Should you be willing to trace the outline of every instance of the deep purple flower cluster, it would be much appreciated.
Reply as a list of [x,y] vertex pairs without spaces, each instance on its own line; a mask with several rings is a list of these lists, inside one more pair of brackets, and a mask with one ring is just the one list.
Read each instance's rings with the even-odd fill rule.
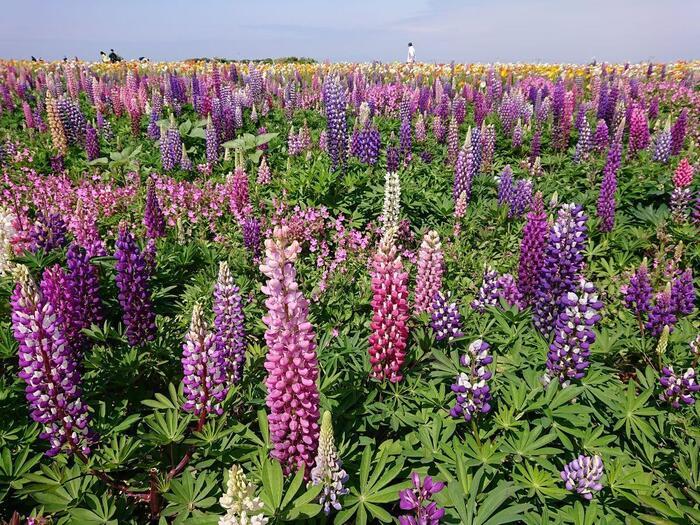
[[660,382],[664,389],[658,398],[662,401],[667,402],[674,408],[680,408],[681,404],[691,405],[695,402],[694,395],[700,391],[700,385],[697,380],[696,372],[694,368],[689,368],[681,375],[675,373],[673,367],[665,365],[662,369],[662,375],[660,378]]
[[75,145],[84,141],[87,122],[77,102],[71,99],[62,96],[57,102],[57,106],[61,122],[63,125],[69,144]]
[[145,205],[143,223],[146,229],[146,234],[149,239],[155,239],[165,236],[166,226],[165,218],[155,191],[155,186],[153,182],[149,181],[147,189],[146,201]]
[[527,216],[527,222],[523,229],[518,274],[518,286],[523,304],[530,305],[533,299],[544,259],[544,251],[548,229],[547,222],[547,216],[544,210],[542,194],[538,191],[533,201],[531,210]]
[[658,132],[655,138],[652,159],[657,162],[666,163],[668,162],[671,154],[672,138],[669,124]]
[[692,269],[687,269],[675,277],[671,283],[671,296],[674,310],[677,315],[689,315],[695,310],[695,291],[693,281]]
[[678,155],[681,151],[683,147],[686,135],[686,131],[688,119],[688,111],[685,107],[681,112],[671,128],[671,155]]
[[35,223],[29,235],[30,239],[30,250],[35,253],[40,250],[47,253],[66,244],[66,238],[67,228],[65,223],[59,214],[49,214],[47,215],[40,211],[38,211],[36,216]]
[[[72,243],[69,247],[66,254],[66,264],[68,268],[67,279],[67,288],[70,293],[71,311],[75,320],[75,325],[79,331],[101,322],[104,318],[104,314],[100,296],[99,279],[99,269],[90,262],[90,255],[76,243]],[[86,343],[85,338],[82,334],[77,334],[78,342],[75,348],[82,349]]]
[[444,295],[438,290],[433,297],[431,320],[431,327],[438,342],[446,339],[450,341],[455,338],[462,337],[461,326],[461,316],[458,308],[455,302],[449,302],[450,298],[450,294]]
[[160,147],[162,167],[166,171],[170,171],[176,168],[183,151],[182,142],[179,131],[174,120],[164,133],[161,133],[160,142]]
[[604,470],[602,459],[598,456],[589,457],[589,456],[580,455],[566,466],[560,475],[566,486],[567,490],[578,493],[582,497],[587,500],[591,500],[594,493],[603,489],[602,484],[600,483]]
[[638,269],[630,275],[629,283],[621,289],[626,306],[640,319],[649,312],[653,290],[649,276],[646,260],[644,260]]
[[578,288],[562,295],[559,302],[561,310],[555,322],[554,340],[550,345],[546,364],[547,370],[544,379],[545,385],[556,377],[562,385],[567,386],[572,379],[582,379],[589,365],[590,346],[595,342],[596,336],[592,328],[601,318],[599,312],[604,305],[598,299],[598,295],[593,284],[582,279]]
[[603,171],[603,176],[597,206],[597,214],[600,220],[600,230],[604,232],[608,232],[612,230],[614,225],[616,204],[615,195],[617,184],[617,173],[620,168],[622,148],[621,142],[614,140],[609,149],[607,161]]
[[222,261],[219,266],[219,272],[214,291],[213,309],[214,313],[215,343],[224,363],[227,375],[233,383],[239,382],[242,378],[245,361],[246,345],[242,301],[239,288],[235,285],[227,263]]
[[126,328],[126,334],[129,344],[133,346],[138,346],[154,339],[156,330],[155,321],[155,314],[151,300],[149,281],[150,275],[146,255],[139,248],[132,233],[121,225],[118,235],[115,254],[116,262],[116,275],[115,279],[119,292],[118,297],[123,313],[123,321]]
[[377,161],[381,144],[381,137],[377,128],[367,123],[364,129],[358,131],[353,135],[352,150],[352,154],[365,164],[370,165],[374,165]]
[[451,416],[457,418],[463,417],[466,421],[470,421],[479,414],[487,414],[491,409],[490,401],[491,399],[490,388],[487,382],[492,375],[486,367],[494,361],[488,352],[490,345],[479,338],[470,344],[467,351],[460,359],[460,364],[468,370],[466,372],[462,372],[457,376],[456,381],[451,387],[452,391],[456,393],[456,402],[450,411]]
[[260,220],[253,216],[249,216],[242,222],[242,232],[244,245],[254,258],[259,258],[261,251],[261,227]]
[[445,484],[441,482],[434,482],[431,476],[426,476],[422,482],[418,473],[413,471],[412,476],[413,488],[406,489],[399,492],[399,505],[402,510],[410,513],[399,517],[399,525],[439,525],[441,519],[445,513],[444,508],[439,508],[435,502],[431,501],[432,497],[443,489]]
[[467,203],[470,201],[474,171],[474,166],[475,162],[471,140],[471,129],[467,135],[465,142],[459,152],[455,166],[454,173],[453,196],[455,202],[464,191]]
[[95,128],[88,124],[87,123],[85,134],[85,149],[87,158],[90,162],[96,159],[100,156],[100,149],[97,131]]
[[338,78],[334,76],[330,76],[325,79],[323,86],[323,99],[325,106],[328,133],[327,138],[328,152],[331,158],[332,166],[334,170],[344,166],[347,149],[347,135],[346,106],[345,93]]
[[521,295],[514,278],[510,273],[500,274],[489,266],[484,271],[482,284],[479,290],[478,295],[471,303],[471,307],[478,312],[484,312],[487,307],[498,306],[501,298],[505,300],[508,305],[521,307]]

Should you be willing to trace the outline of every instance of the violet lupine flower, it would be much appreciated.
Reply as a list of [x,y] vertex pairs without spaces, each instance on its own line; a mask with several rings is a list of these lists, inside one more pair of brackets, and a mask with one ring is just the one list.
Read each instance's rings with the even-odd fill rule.
[[422,113],[419,113],[414,126],[414,131],[416,142],[421,143],[425,142],[427,136],[425,122],[424,118]]
[[270,411],[269,421],[271,438],[274,445],[271,455],[281,463],[286,474],[296,469],[304,469],[308,475],[316,454],[319,435],[319,395],[317,387],[318,367],[313,327],[308,320],[308,302],[298,288],[294,263],[301,249],[297,241],[288,242],[289,233],[286,227],[276,227],[272,238],[265,240],[266,258],[259,268],[269,279],[261,289],[267,297],[265,304],[269,312],[262,318],[267,327],[265,337],[268,348],[265,365],[267,372],[267,404]]
[[511,146],[512,144],[513,149],[518,149],[522,146],[523,138],[523,127],[519,118],[517,123],[513,130],[512,135]]
[[550,345],[546,364],[547,370],[543,380],[546,385],[556,377],[563,386],[568,386],[571,380],[583,378],[589,365],[590,346],[595,342],[596,338],[593,328],[601,318],[599,312],[604,305],[598,299],[598,294],[593,284],[581,279],[577,289],[563,294],[560,299],[561,310],[556,320],[553,341]]
[[394,147],[388,147],[386,151],[386,168],[388,173],[396,173],[398,169],[400,160],[400,153],[398,148]]
[[345,92],[336,76],[330,76],[325,79],[323,86],[323,99],[326,113],[328,134],[327,139],[328,152],[331,158],[332,166],[333,170],[344,167],[347,150],[347,132]]
[[419,250],[417,266],[418,270],[414,302],[414,312],[416,315],[430,310],[430,306],[434,296],[440,289],[442,285],[442,281],[444,256],[442,250],[439,236],[436,231],[431,230],[424,237]]
[[408,273],[404,271],[401,259],[397,254],[395,246],[389,241],[383,241],[373,259],[372,286],[373,298],[371,303],[373,312],[369,342],[370,346],[369,351],[372,368],[371,376],[380,381],[388,380],[394,384],[402,380],[401,367],[405,358],[408,335]]
[[512,198],[513,186],[513,174],[511,166],[507,164],[498,177],[498,202],[501,206],[509,204]]
[[411,134],[412,132],[410,120],[404,120],[401,125],[400,130],[399,142],[400,146],[400,151],[404,164],[410,163],[412,156],[412,138]]
[[657,162],[667,163],[671,154],[671,142],[672,138],[670,128],[670,124],[667,122],[666,126],[658,132],[655,138],[652,159]]
[[667,286],[663,291],[656,293],[653,304],[649,312],[647,321],[644,327],[655,337],[659,337],[664,330],[664,326],[668,326],[669,332],[672,332],[677,321],[675,306],[671,290],[671,282]]
[[561,308],[559,300],[566,293],[575,289],[579,276],[584,264],[583,252],[587,238],[586,216],[581,206],[574,204],[563,204],[559,210],[557,219],[550,230],[533,304],[533,320],[536,327],[545,335],[552,331]]
[[609,142],[609,132],[607,124],[604,119],[600,119],[597,124],[594,136],[593,142],[593,146],[596,151],[603,151],[607,146]]
[[11,298],[13,335],[19,344],[18,352],[20,371],[18,376],[26,382],[25,392],[32,419],[43,427],[40,436],[51,444],[46,456],[55,456],[67,445],[71,452],[78,451],[85,455],[90,453],[89,443],[90,439],[88,406],[84,404],[81,398],[79,365],[76,353],[69,348],[59,328],[61,321],[61,313],[56,311],[37,286],[24,265],[17,265],[16,270],[18,281]]
[[529,163],[532,164],[536,158],[540,157],[541,149],[541,131],[538,127],[534,133],[531,142],[531,149],[529,159]]
[[246,248],[252,255],[255,260],[260,256],[261,246],[261,224],[259,219],[251,216],[245,219],[242,224],[243,243]]
[[362,162],[368,165],[374,165],[377,161],[381,144],[381,137],[378,130],[367,121],[364,129],[356,131],[355,139],[353,142],[353,154]]
[[696,392],[700,391],[700,385],[698,382],[695,368],[689,367],[682,375],[676,374],[672,366],[664,366],[662,369],[662,375],[659,381],[664,389],[659,398],[660,400],[668,403],[674,408],[680,408],[682,403],[686,405],[692,405],[695,401],[694,396]]
[[580,455],[563,468],[565,469],[560,473],[562,479],[565,483],[566,489],[577,493],[586,500],[591,500],[594,493],[600,491],[603,487],[600,481],[604,471],[604,467],[601,457],[596,455],[592,457]]
[[88,124],[86,127],[85,136],[85,148],[86,154],[88,161],[92,161],[96,159],[100,156],[100,149],[97,131],[96,132],[95,128]]
[[487,382],[492,375],[486,367],[492,363],[493,359],[488,352],[490,345],[481,339],[477,339],[469,345],[467,352],[460,357],[460,364],[468,369],[466,373],[462,371],[456,379],[456,383],[451,386],[452,391],[456,393],[456,403],[450,410],[451,416],[458,418],[463,417],[466,421],[470,421],[479,415],[488,413],[491,409],[490,401],[491,399],[490,388]]
[[227,263],[224,261],[219,264],[218,278],[214,288],[213,310],[214,314],[215,343],[226,368],[226,374],[232,383],[238,383],[242,378],[245,361],[245,354],[246,348],[243,307],[239,288],[235,285]]
[[692,269],[687,269],[674,278],[671,284],[671,298],[673,305],[674,311],[677,316],[682,315],[689,315],[695,310],[695,291],[693,281]]
[[143,222],[146,229],[147,238],[152,239],[160,238],[165,236],[166,226],[165,218],[155,191],[155,184],[150,180],[147,187],[147,191]]
[[506,273],[501,275],[490,267],[487,267],[484,272],[483,280],[477,296],[471,303],[471,307],[478,312],[484,312],[487,307],[495,306],[499,306],[499,301],[502,297],[510,306],[520,306],[521,302],[521,297],[514,278],[511,274]]
[[133,346],[139,346],[155,338],[155,314],[151,299],[149,281],[150,277],[145,253],[140,250],[132,234],[125,226],[120,226],[115,252],[116,264],[116,275],[115,279],[119,292],[118,297],[123,313],[123,322],[126,328],[126,334],[129,344]]
[[165,171],[170,171],[176,168],[180,156],[183,150],[183,146],[178,129],[175,124],[174,120],[171,119],[171,125],[163,132],[161,132],[160,143],[161,160],[162,166]]
[[600,225],[599,227],[602,232],[610,232],[613,228],[614,224],[616,203],[615,194],[617,186],[617,173],[620,167],[622,147],[621,142],[614,140],[610,147],[608,154],[607,161],[603,171],[603,176],[597,206],[597,214],[600,220]]
[[458,155],[454,171],[453,197],[455,201],[464,191],[467,203],[470,201],[472,187],[472,179],[474,172],[474,158],[471,141],[471,130],[469,130],[465,141]]
[[439,508],[435,502],[431,501],[433,495],[438,493],[444,488],[445,484],[441,482],[434,482],[431,476],[426,476],[422,482],[418,473],[414,471],[411,476],[413,484],[413,488],[405,489],[399,492],[400,508],[405,511],[409,511],[411,514],[399,516],[399,521],[400,525],[439,525],[441,519],[445,513],[444,508]]
[[206,156],[207,162],[210,166],[214,166],[218,160],[219,154],[219,141],[218,134],[211,121],[211,116],[208,119],[205,136],[206,140]]
[[633,312],[638,319],[642,319],[650,311],[651,298],[653,291],[649,277],[646,258],[637,270],[629,276],[629,283],[621,289],[627,308]]
[[487,126],[482,123],[481,138],[482,136],[481,145],[481,153],[482,157],[481,168],[483,172],[489,172],[492,170],[495,148],[495,141],[496,137],[495,128],[492,124]]
[[518,275],[518,286],[523,304],[529,305],[532,303],[544,260],[544,250],[548,230],[547,221],[547,216],[544,210],[543,198],[541,192],[537,192],[534,198],[531,209],[527,216],[527,222],[523,229],[520,253]]
[[577,164],[587,159],[589,152],[593,146],[590,127],[587,119],[584,113],[577,143],[575,151],[574,160]]
[[206,418],[208,414],[214,413],[220,416],[223,412],[222,403],[228,393],[229,387],[225,360],[220,347],[216,344],[215,337],[207,328],[201,305],[197,302],[193,308],[190,327],[185,339],[181,361],[183,369],[183,391],[187,400],[183,406],[183,410],[193,412],[195,416]]
[[510,197],[508,217],[511,218],[521,217],[525,211],[530,205],[532,198],[532,181],[527,179],[521,179],[516,184]]
[[671,155],[678,155],[682,150],[685,140],[688,117],[688,111],[685,107],[680,113],[677,119],[674,123],[671,129]]
[[[69,247],[66,254],[66,263],[68,268],[67,279],[67,288],[70,292],[71,308],[76,320],[77,329],[82,330],[100,322],[105,318],[100,297],[99,282],[99,269],[90,262],[90,255],[76,243],[72,243]],[[82,334],[78,334],[78,343],[77,348],[83,349],[86,342],[85,338]]]
[[47,215],[38,210],[36,217],[35,223],[29,235],[30,239],[30,250],[35,254],[39,249],[45,252],[49,252],[66,244],[66,239],[67,227],[60,214],[51,214]]
[[194,167],[192,162],[190,158],[188,157],[185,145],[183,143],[181,149],[180,163],[180,167],[183,171],[190,172],[192,171]]
[[334,439],[331,412],[327,411],[323,414],[319,439],[319,445],[314,467],[311,471],[311,485],[322,485],[323,489],[319,496],[318,503],[322,505],[326,516],[330,514],[332,508],[339,511],[342,507],[338,497],[348,494],[349,490],[344,486],[350,478],[342,467],[342,462],[339,458]]
[[431,327],[437,341],[441,341],[446,339],[449,341],[463,336],[461,329],[461,316],[455,302],[449,302],[451,297],[449,292],[445,297],[439,290],[433,297],[431,320]]

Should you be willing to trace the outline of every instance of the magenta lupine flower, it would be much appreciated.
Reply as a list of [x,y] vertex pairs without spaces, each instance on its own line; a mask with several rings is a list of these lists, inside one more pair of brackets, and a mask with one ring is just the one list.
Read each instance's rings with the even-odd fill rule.
[[183,369],[183,391],[187,400],[183,406],[183,410],[194,413],[198,417],[206,419],[207,415],[213,413],[220,415],[224,412],[221,404],[227,395],[229,388],[226,365],[222,351],[216,343],[214,335],[208,330],[204,319],[201,305],[197,302],[193,308],[190,327],[185,339],[181,361]]
[[336,76],[330,76],[325,79],[323,86],[323,100],[325,107],[328,133],[327,138],[328,153],[331,158],[332,166],[334,170],[344,166],[347,150],[347,136],[346,105],[345,92]]
[[20,371],[18,376],[26,382],[25,392],[32,420],[40,424],[42,429],[40,436],[51,444],[46,456],[55,456],[67,445],[70,451],[78,451],[86,455],[90,453],[89,443],[90,439],[88,406],[81,399],[79,363],[76,355],[67,345],[63,335],[60,331],[61,315],[44,296],[30,275],[26,267],[20,265],[16,268],[18,281],[11,298],[13,335],[19,344],[18,352]]
[[560,475],[565,484],[567,490],[577,493],[586,500],[591,500],[594,493],[600,491],[603,487],[600,481],[602,477],[604,470],[602,459],[597,455],[592,457],[580,455],[578,457],[565,466]]
[[548,230],[547,219],[541,193],[537,191],[530,211],[527,216],[527,222],[523,229],[520,251],[518,278],[518,287],[523,303],[528,305],[532,303],[544,260],[544,251]]
[[65,223],[59,214],[51,214],[47,215],[38,210],[34,225],[29,235],[30,239],[30,250],[35,253],[39,250],[41,250],[47,253],[66,244],[66,238],[67,228]]
[[433,297],[433,302],[431,306],[431,327],[437,341],[441,341],[446,339],[450,341],[455,338],[462,337],[461,326],[461,316],[455,302],[449,302],[451,297],[449,292],[445,297],[439,290]]
[[400,525],[439,525],[441,519],[445,513],[444,508],[439,508],[436,503],[432,501],[432,497],[444,488],[445,484],[441,482],[434,482],[431,476],[426,476],[422,482],[418,473],[414,471],[411,476],[413,484],[413,488],[405,489],[399,492],[399,506],[403,510],[411,513],[399,516],[399,521]]
[[600,220],[600,231],[604,232],[608,232],[612,230],[614,225],[616,203],[615,194],[617,186],[617,173],[620,167],[622,147],[620,141],[614,140],[609,149],[607,161],[603,171],[603,178],[601,184],[597,207],[597,214]]
[[273,236],[265,241],[266,256],[259,269],[269,278],[262,290],[267,297],[265,304],[269,312],[262,318],[267,327],[265,337],[268,348],[265,367],[268,372],[267,381],[270,433],[274,448],[271,455],[281,462],[286,473],[303,468],[308,473],[313,464],[319,439],[319,395],[316,383],[318,376],[318,367],[313,327],[308,320],[308,302],[298,288],[294,263],[301,249],[297,241],[288,242],[288,229],[276,227]]
[[543,380],[546,385],[556,377],[563,386],[568,386],[571,380],[583,378],[589,365],[590,346],[595,342],[596,336],[593,327],[601,318],[599,312],[604,305],[598,299],[598,294],[593,284],[581,279],[577,289],[563,294],[560,299],[561,310],[556,320],[554,334],[554,339],[550,345],[546,364],[547,370]]
[[238,222],[241,223],[245,220],[246,213],[250,211],[249,183],[247,174],[241,166],[235,168],[234,173],[227,176],[227,184],[230,184],[231,190],[229,200],[229,205]]
[[629,140],[628,147],[628,156],[630,157],[634,156],[636,152],[644,150],[649,146],[650,140],[649,124],[648,123],[647,116],[643,108],[637,104],[634,104],[631,111]]
[[269,184],[271,180],[271,171],[268,165],[265,157],[263,156],[259,165],[257,173],[257,183],[261,185]]
[[120,226],[116,246],[115,256],[116,260],[116,275],[115,279],[119,292],[118,297],[122,310],[122,317],[126,330],[126,334],[129,344],[133,346],[139,346],[155,338],[155,314],[151,300],[149,281],[150,277],[146,257],[139,248],[132,234],[125,226]]
[[435,231],[431,230],[424,237],[419,250],[417,265],[418,269],[414,302],[414,312],[416,315],[430,310],[431,302],[434,296],[440,289],[442,285],[443,266],[444,257],[439,236]]
[[557,219],[550,229],[542,266],[533,303],[533,320],[536,327],[544,334],[550,333],[554,329],[554,325],[561,309],[560,298],[569,291],[573,291],[578,283],[579,277],[584,264],[583,252],[587,239],[586,215],[580,205],[572,204],[563,204],[559,210]]
[[693,281],[692,269],[687,269],[672,280],[671,287],[671,298],[673,305],[674,311],[677,316],[682,315],[689,315],[695,310],[695,291]]
[[609,132],[607,124],[604,119],[600,119],[597,124],[594,136],[593,143],[593,148],[599,152],[604,150],[608,145],[609,141]]
[[85,139],[85,149],[87,158],[90,162],[96,159],[100,156],[100,149],[97,131],[91,125],[87,124],[86,126]]
[[656,293],[653,304],[649,312],[647,321],[644,327],[655,337],[660,337],[665,325],[669,327],[669,332],[673,332],[677,319],[674,301],[671,292],[670,282],[663,291]]
[[678,155],[681,151],[683,147],[686,135],[686,130],[688,118],[688,111],[685,107],[680,113],[677,119],[674,123],[671,129],[671,155]]
[[146,229],[147,238],[152,239],[160,238],[165,236],[166,227],[165,218],[155,191],[155,185],[151,179],[147,186],[147,191],[143,222]]
[[477,339],[470,344],[466,353],[461,356],[460,364],[468,370],[459,374],[456,379],[456,383],[451,386],[451,390],[457,394],[455,404],[450,411],[451,417],[462,418],[469,422],[480,414],[487,414],[491,409],[490,401],[491,399],[490,388],[487,382],[491,378],[492,374],[486,367],[494,361],[488,352],[490,345],[481,339]]
[[694,396],[700,389],[695,369],[691,367],[686,370],[682,375],[677,374],[671,365],[662,367],[662,375],[659,381],[664,389],[659,398],[660,400],[668,403],[674,408],[680,408],[682,403],[686,405],[692,405],[695,401]]
[[58,313],[57,322],[57,328],[63,336],[67,351],[71,352],[78,356],[84,348],[84,339],[80,331],[83,327],[83,320],[78,317],[79,313],[75,307],[76,302],[73,296],[66,273],[60,265],[56,264],[44,270],[40,286],[41,293],[45,300],[52,305],[54,312]]
[[372,285],[373,298],[371,303],[373,312],[369,342],[370,346],[369,351],[372,368],[371,376],[380,381],[390,380],[393,384],[402,380],[401,367],[404,361],[408,337],[407,321],[409,316],[408,293],[408,273],[404,271],[400,256],[396,252],[396,248],[389,242],[382,242],[373,260]]
[[674,187],[679,188],[685,188],[691,185],[693,180],[694,172],[694,168],[689,162],[687,158],[683,158],[679,163],[674,173],[673,178]]
[[649,312],[651,303],[651,298],[653,291],[648,272],[647,264],[645,259],[637,270],[630,275],[629,283],[621,289],[626,306],[633,312],[638,319],[642,319]]
[[242,378],[245,361],[246,345],[242,301],[239,288],[235,285],[228,266],[227,262],[220,262],[218,277],[214,290],[213,309],[214,315],[215,343],[225,366],[227,375],[232,383],[238,383]]

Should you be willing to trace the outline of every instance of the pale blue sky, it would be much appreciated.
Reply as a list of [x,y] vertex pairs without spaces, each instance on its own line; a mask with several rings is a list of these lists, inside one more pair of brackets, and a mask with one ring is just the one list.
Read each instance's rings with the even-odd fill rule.
[[118,0],[3,0],[0,21],[0,58],[27,58],[31,55],[52,59],[75,55],[85,59],[97,59],[99,50],[113,48],[127,59],[144,55],[156,60],[172,60],[198,56],[216,56],[230,58],[257,58],[287,56],[307,56],[322,60],[341,61],[404,60],[407,41],[414,41],[419,61],[505,61],[585,62],[593,58],[610,61],[700,59],[700,0],[342,0]]

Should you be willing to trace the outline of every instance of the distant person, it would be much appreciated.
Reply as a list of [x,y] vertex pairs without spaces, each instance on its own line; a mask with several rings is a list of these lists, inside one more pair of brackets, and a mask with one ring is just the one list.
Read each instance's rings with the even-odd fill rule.
[[100,58],[102,63],[108,63],[110,62],[110,58],[109,57],[104,51],[100,51]]
[[32,62],[37,62],[36,56],[35,58],[32,54],[31,59]]
[[414,48],[412,43],[410,41],[408,44],[408,48],[407,63],[411,64],[415,62],[415,48]]
[[115,53],[114,49],[109,50],[111,51],[109,55],[110,62],[115,63],[119,62],[123,60],[122,57],[121,57]]

